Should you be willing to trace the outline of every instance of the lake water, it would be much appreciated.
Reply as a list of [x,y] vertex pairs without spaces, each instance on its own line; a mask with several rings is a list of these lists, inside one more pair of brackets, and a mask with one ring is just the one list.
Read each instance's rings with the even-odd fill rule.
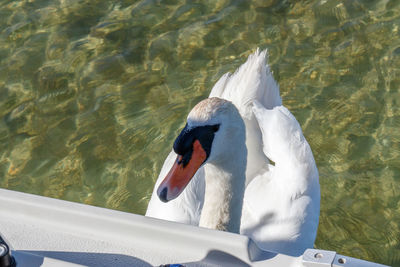
[[298,119],[311,146],[320,172],[321,194],[321,215],[316,247],[336,251],[343,254],[400,267],[400,1],[379,0],[373,1],[354,0],[350,1],[323,0],[297,1],[282,0],[250,1],[96,1],[92,0],[26,1],[3,1],[0,7],[0,187],[141,214],[145,212],[155,180],[176,136],[185,123],[186,115],[197,102],[208,96],[213,85],[221,75],[238,67],[256,47],[269,49],[271,67],[280,86],[283,102]]

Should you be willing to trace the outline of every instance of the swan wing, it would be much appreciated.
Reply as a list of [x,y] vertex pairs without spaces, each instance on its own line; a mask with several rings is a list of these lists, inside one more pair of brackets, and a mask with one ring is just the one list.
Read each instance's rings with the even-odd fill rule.
[[248,60],[236,70],[234,74],[227,73],[220,78],[211,91],[210,97],[220,97],[233,102],[240,112],[243,117],[247,118],[252,116],[252,105],[253,101],[257,101],[265,107],[269,109],[282,104],[281,98],[279,92],[279,87],[272,75],[270,68],[266,63],[268,57],[267,50],[261,51],[258,48],[253,54],[249,55]]
[[182,193],[175,199],[165,203],[160,200],[157,194],[157,188],[168,173],[176,159],[177,155],[174,151],[171,151],[164,163],[156,183],[146,212],[146,216],[172,221],[195,225],[199,224],[202,206],[204,202],[205,180],[204,168],[200,168]]
[[249,56],[246,62],[237,69],[234,74],[227,73],[220,78],[211,91],[210,97],[219,97],[231,101],[238,109],[241,114],[246,126],[246,146],[248,151],[246,173],[246,185],[256,176],[268,171],[268,160],[262,150],[262,136],[260,128],[252,110],[252,105],[255,100],[266,108],[271,109],[282,104],[278,85],[272,75],[270,68],[266,63],[268,56],[267,50],[261,51],[258,48],[254,53]]
[[292,114],[284,106],[277,106],[272,109],[265,109],[262,104],[255,102],[253,110],[262,133],[263,145],[263,151],[268,158],[275,162],[275,166],[270,166],[269,170],[253,179],[245,191],[241,228],[241,233],[250,236],[261,248],[295,256],[301,255],[305,249],[313,246],[317,232],[320,203],[320,192],[318,171],[309,145],[303,135],[300,125]]

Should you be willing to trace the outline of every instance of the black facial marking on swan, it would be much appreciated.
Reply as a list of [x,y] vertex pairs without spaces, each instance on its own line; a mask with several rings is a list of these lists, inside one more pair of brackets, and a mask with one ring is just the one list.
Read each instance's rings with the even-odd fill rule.
[[183,165],[184,168],[189,162],[192,156],[193,148],[193,142],[198,139],[201,145],[206,152],[207,156],[205,161],[207,160],[211,152],[212,143],[214,138],[214,134],[219,130],[219,124],[213,125],[200,126],[192,128],[189,128],[187,123],[184,128],[176,139],[173,146],[175,153],[182,156],[182,157],[178,163]]

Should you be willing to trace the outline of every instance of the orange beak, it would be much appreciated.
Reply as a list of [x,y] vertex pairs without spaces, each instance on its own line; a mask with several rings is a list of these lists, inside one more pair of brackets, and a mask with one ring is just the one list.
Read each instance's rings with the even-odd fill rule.
[[158,188],[157,193],[161,201],[167,202],[176,198],[185,188],[197,171],[207,158],[207,155],[201,144],[197,139],[193,143],[193,150],[192,155],[187,165],[183,166],[182,160],[182,156],[178,155],[177,159],[171,169]]

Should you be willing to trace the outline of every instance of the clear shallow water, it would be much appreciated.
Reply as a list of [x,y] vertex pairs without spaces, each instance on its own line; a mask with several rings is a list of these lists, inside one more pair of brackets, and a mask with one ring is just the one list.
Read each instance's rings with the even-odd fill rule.
[[212,86],[223,73],[235,70],[257,46],[270,50],[270,64],[279,83],[284,103],[298,119],[311,146],[319,168],[322,197],[320,223],[316,247],[335,250],[343,254],[400,267],[400,31],[400,1],[276,1],[136,1],[0,1],[0,154],[0,187],[142,214],[145,210],[156,178],[164,160],[191,107],[207,96]]

